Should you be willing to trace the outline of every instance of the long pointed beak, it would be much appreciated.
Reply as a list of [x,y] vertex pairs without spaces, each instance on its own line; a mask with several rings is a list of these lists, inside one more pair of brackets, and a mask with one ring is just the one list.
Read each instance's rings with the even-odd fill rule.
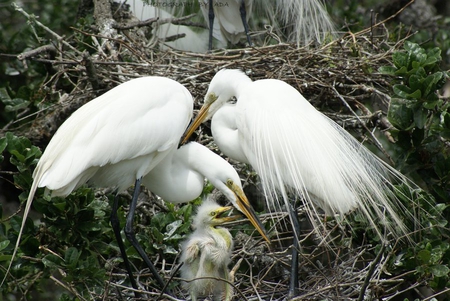
[[268,237],[264,227],[262,224],[241,188],[234,183],[230,182],[231,183],[227,183],[228,188],[232,190],[235,194],[238,208],[249,220],[251,223],[266,241],[270,244],[270,240]]
[[230,206],[226,207],[222,207],[216,211],[218,212],[217,218],[215,218],[215,224],[219,225],[224,223],[233,221],[238,219],[242,216],[238,215],[221,216],[223,215],[230,211],[234,209],[234,207],[233,206]]
[[180,144],[182,145],[186,143],[189,138],[205,119],[211,103],[205,103],[201,108],[197,116],[182,136]]

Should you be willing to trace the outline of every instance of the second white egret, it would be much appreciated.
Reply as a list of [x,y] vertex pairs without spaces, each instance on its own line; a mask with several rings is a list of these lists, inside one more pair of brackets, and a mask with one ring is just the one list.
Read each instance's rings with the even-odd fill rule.
[[[375,156],[340,126],[313,107],[295,88],[280,80],[268,79],[253,81],[242,71],[222,69],[214,76],[209,86],[204,103],[196,118],[186,132],[184,142],[204,120],[212,119],[212,133],[215,141],[224,154],[234,159],[250,164],[259,175],[269,208],[281,209],[283,204],[288,211],[291,207],[290,194],[303,198],[312,222],[317,220],[318,212],[316,206],[322,208],[327,215],[343,214],[355,209],[360,210],[383,239],[384,234],[393,235],[403,235],[406,231],[403,221],[397,212],[400,206],[392,180],[408,184],[411,183],[407,178]],[[386,225],[386,231],[379,230],[380,225]],[[295,216],[291,215],[291,222],[294,223]]]

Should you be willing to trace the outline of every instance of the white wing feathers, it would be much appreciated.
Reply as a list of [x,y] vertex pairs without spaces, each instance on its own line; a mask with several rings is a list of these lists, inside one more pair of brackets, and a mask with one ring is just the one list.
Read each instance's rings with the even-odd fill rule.
[[[71,181],[82,182],[93,175],[99,167],[111,166],[119,162],[128,161],[147,155],[165,151],[176,145],[191,117],[187,112],[192,112],[192,99],[188,91],[180,85],[167,87],[167,89],[161,89],[164,85],[175,83],[168,79],[151,77],[137,79],[125,83],[86,104],[75,112],[60,128],[52,139],[38,164],[34,175],[39,187],[45,186],[52,190],[57,190],[67,185],[77,187]],[[139,170],[140,175],[132,176],[142,176],[147,170]],[[114,186],[118,184],[107,182],[103,185]],[[172,118],[162,118],[165,116],[172,116]],[[191,98],[190,103],[185,100]],[[143,169],[150,168],[144,165]]]
[[193,100],[188,90],[175,81],[161,77],[143,77],[122,84],[84,105],[63,123],[50,142],[39,161],[33,174],[33,181],[24,211],[22,224],[6,275],[10,269],[18,249],[23,230],[37,187],[46,187],[53,191],[52,195],[65,196],[94,176],[94,182],[106,186],[117,187],[119,191],[128,188],[134,180],[142,176],[161,160],[166,152],[176,146],[192,116]]
[[[307,200],[306,204],[310,206],[312,200],[328,214],[345,213],[357,207],[371,220],[389,215],[398,225],[402,224],[389,198],[393,197],[388,176],[400,177],[398,173],[373,155],[348,133],[316,109],[308,102],[291,86],[281,81],[273,80],[259,80],[248,85],[237,101],[238,118],[236,122],[240,132],[242,146],[251,164],[260,176],[266,195],[272,199],[272,203],[280,205],[276,191],[280,192],[286,205],[289,203],[288,192],[293,191],[301,195]],[[309,212],[315,212],[315,208],[310,208]],[[275,95],[281,91],[282,95]]]

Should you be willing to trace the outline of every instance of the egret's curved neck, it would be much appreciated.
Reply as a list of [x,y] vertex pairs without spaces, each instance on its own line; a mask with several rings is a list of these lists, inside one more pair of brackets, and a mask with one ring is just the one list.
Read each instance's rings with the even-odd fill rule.
[[143,185],[151,191],[161,197],[165,200],[174,203],[181,203],[191,201],[199,197],[203,189],[205,177],[230,200],[234,200],[232,193],[227,187],[221,179],[224,174],[236,173],[232,166],[218,155],[211,151],[206,147],[195,142],[191,142],[174,151],[170,154],[146,175],[143,179]]
[[202,192],[204,184],[204,177],[191,166],[189,155],[186,149],[183,148],[177,149],[167,156],[144,177],[142,181],[143,185],[151,191],[165,200],[172,203],[183,203],[191,201],[197,198]]
[[238,113],[235,104],[225,104],[215,113],[212,119],[211,125],[211,129],[214,140],[218,146],[221,151],[228,157],[243,163],[249,163],[247,158],[241,146],[242,142],[240,141],[239,132],[236,122],[236,118]]

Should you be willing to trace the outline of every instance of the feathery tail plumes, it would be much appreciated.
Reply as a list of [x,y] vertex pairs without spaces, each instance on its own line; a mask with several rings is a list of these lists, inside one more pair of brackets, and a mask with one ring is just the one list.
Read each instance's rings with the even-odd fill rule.
[[13,253],[5,275],[5,276],[0,284],[0,288],[3,284],[8,276],[8,275],[10,271],[19,247],[19,246],[25,225],[31,206],[38,184],[37,181],[33,181],[33,183],[27,200],[26,205],[24,212],[21,226],[17,239]]
[[[252,165],[260,176],[264,192],[270,205],[275,206],[274,210],[280,210],[283,204],[286,210],[292,202],[292,195],[303,197],[311,222],[317,227],[321,227],[316,223],[318,214],[317,207],[322,208],[326,215],[344,214],[355,209],[360,211],[365,216],[367,221],[382,239],[388,239],[387,234],[399,237],[409,232],[402,219],[408,214],[396,195],[395,183],[404,183],[412,188],[416,186],[403,175],[372,154],[346,131],[324,115],[305,102],[305,106],[297,111],[296,117],[302,120],[302,126],[295,126],[296,120],[283,115],[283,120],[268,124],[269,116],[260,116],[252,120],[254,139],[250,146],[255,155]],[[297,130],[285,130],[293,128]]]
[[280,0],[278,1],[274,1],[276,4],[275,14],[281,18],[278,23],[285,28],[288,41],[296,43],[298,46],[303,45],[307,45],[313,42],[323,43],[328,38],[336,36],[336,30],[332,20],[321,0]]

